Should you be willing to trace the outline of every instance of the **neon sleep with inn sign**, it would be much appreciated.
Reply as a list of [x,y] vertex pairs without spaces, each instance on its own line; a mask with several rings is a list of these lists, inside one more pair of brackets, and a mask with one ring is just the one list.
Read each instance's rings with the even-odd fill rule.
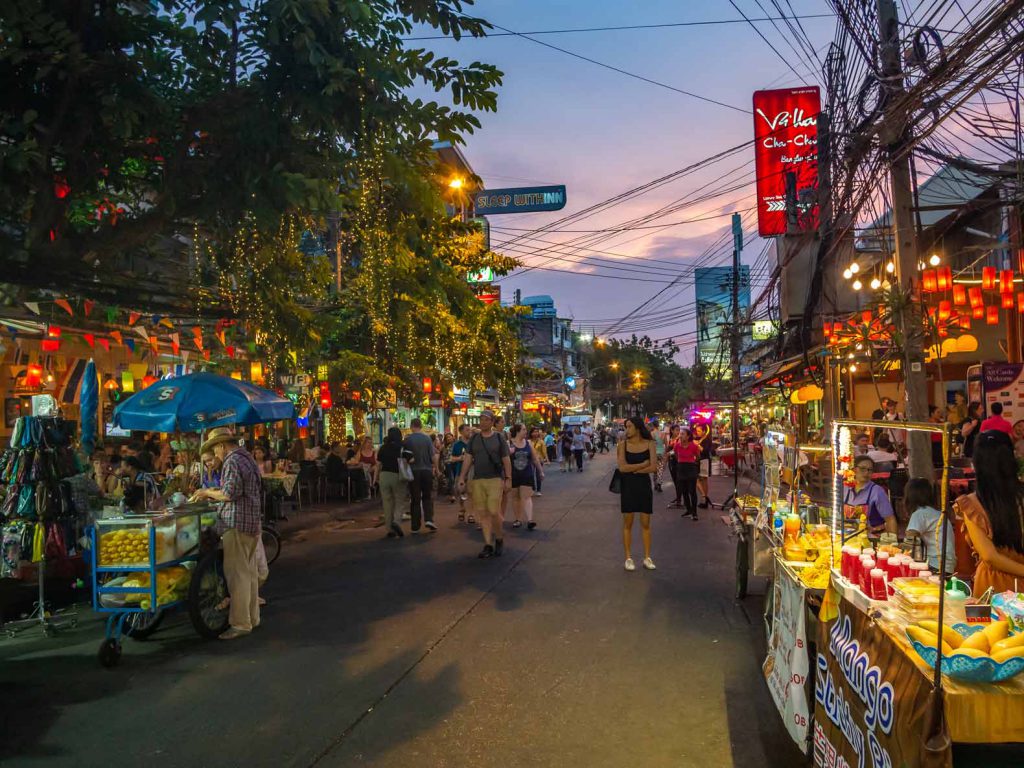
[[797,226],[800,231],[815,230],[818,225],[818,117],[820,110],[820,90],[816,87],[756,91],[753,98],[757,200],[759,234],[764,238],[787,233],[787,183],[790,187],[796,204]]

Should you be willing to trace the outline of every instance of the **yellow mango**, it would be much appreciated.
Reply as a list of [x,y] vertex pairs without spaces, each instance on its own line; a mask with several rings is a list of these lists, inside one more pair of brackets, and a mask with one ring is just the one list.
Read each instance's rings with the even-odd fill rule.
[[1016,635],[1011,636],[992,644],[991,650],[993,654],[1004,649],[1016,647],[1024,647],[1024,632]]
[[972,648],[965,648],[961,647],[954,651],[950,656],[966,656],[972,658],[988,658],[988,655],[982,651]]
[[1015,647],[1005,648],[993,654],[991,658],[998,663],[1002,663],[1012,658],[1020,657],[1024,658],[1024,646],[1017,646]]
[[964,640],[960,647],[961,649],[966,648],[979,650],[987,654],[990,652],[990,643],[987,636],[984,631],[980,631],[973,634]]
[[[918,626],[909,626],[906,631],[910,637],[928,647],[935,648],[938,642],[938,639],[935,633],[930,632]],[[952,653],[953,649],[943,640],[941,648],[942,655],[948,655]]]
[[[962,644],[964,639],[957,631],[948,625],[943,624],[942,640],[955,649],[959,648]],[[935,620],[923,620],[918,622],[918,625],[925,629],[925,630],[934,634],[938,634],[938,628],[939,622]]]
[[994,621],[987,627],[983,631],[988,639],[991,646],[998,642],[1007,638],[1008,634],[1008,621],[1003,620],[999,621]]

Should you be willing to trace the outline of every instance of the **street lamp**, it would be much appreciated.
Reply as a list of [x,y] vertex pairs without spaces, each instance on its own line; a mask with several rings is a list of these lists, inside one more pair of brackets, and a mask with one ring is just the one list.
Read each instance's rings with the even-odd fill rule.
[[453,177],[449,182],[448,186],[452,189],[458,190],[462,188],[463,184],[462,178],[458,177]]

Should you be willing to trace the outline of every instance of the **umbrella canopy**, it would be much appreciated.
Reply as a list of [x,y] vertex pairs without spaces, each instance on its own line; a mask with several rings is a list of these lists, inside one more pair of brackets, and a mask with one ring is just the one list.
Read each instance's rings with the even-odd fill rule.
[[95,362],[91,358],[86,366],[81,383],[80,392],[81,445],[87,455],[91,455],[95,447],[97,431],[98,383]]
[[270,391],[236,379],[205,372],[160,381],[132,396],[116,408],[113,418],[114,426],[124,429],[169,432],[197,432],[221,426],[236,425],[248,425],[294,418],[296,412],[292,402]]

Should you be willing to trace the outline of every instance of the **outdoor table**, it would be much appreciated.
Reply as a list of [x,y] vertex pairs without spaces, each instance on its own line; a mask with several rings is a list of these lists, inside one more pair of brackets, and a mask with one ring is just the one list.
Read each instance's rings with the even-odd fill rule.
[[281,489],[286,497],[291,497],[298,479],[298,473],[275,472],[262,475],[262,480],[265,487],[269,490]]

